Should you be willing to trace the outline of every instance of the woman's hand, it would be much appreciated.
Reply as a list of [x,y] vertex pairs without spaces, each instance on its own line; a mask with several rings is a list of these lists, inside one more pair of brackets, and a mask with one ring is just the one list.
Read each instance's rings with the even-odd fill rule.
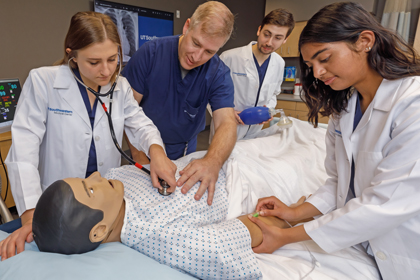
[[280,228],[274,225],[268,225],[258,218],[248,215],[248,219],[254,223],[261,229],[263,237],[262,238],[263,240],[261,244],[253,248],[254,253],[272,253],[279,248],[287,244],[292,243],[309,240],[311,239],[304,229],[303,225],[298,226],[291,228],[285,228],[287,229]]
[[150,148],[149,155],[150,153],[150,169],[152,182],[153,186],[160,189],[162,188],[159,182],[158,178],[160,178],[167,182],[170,187],[167,192],[175,192],[176,186],[175,173],[177,169],[176,165],[167,157],[162,147],[154,143]]
[[21,217],[22,223],[22,227],[18,229],[11,234],[5,239],[0,242],[0,250],[1,262],[13,256],[17,253],[18,254],[24,251],[25,242],[29,243],[33,241],[32,228],[32,221],[34,209],[31,209],[24,212]]
[[268,225],[259,219],[252,216],[253,215],[248,215],[248,218],[260,228],[262,232],[262,243],[257,246],[252,248],[255,253],[272,253],[279,248],[285,245],[284,241],[283,234],[284,229],[272,225]]
[[274,216],[283,219],[287,221],[293,221],[299,218],[297,217],[296,213],[295,208],[292,208],[286,205],[277,198],[273,196],[270,197],[268,197],[259,199],[256,207],[256,211],[259,212],[259,215],[264,216]]

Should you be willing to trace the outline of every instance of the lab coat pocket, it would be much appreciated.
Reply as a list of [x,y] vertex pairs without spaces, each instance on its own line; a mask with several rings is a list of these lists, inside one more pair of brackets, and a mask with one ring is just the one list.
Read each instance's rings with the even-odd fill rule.
[[376,174],[379,163],[383,160],[383,154],[380,152],[368,152],[360,151],[358,155],[357,162],[355,162],[355,190],[357,195],[360,195],[363,190],[371,185],[373,179]]
[[183,113],[182,111],[184,118],[185,118],[191,122],[194,122],[201,106],[201,105],[198,107],[194,107],[189,104],[187,103],[189,102],[185,102],[183,109]]

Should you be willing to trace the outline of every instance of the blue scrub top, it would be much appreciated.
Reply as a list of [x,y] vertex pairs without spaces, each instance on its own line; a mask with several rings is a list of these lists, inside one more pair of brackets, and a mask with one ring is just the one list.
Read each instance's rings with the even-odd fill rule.
[[[357,95],[356,109],[355,112],[353,126],[353,133],[359,123],[363,115],[362,110],[361,112],[360,104],[359,93],[356,93]],[[349,187],[352,192],[352,193],[355,198],[354,184],[355,168],[354,159],[352,158],[351,174],[350,183]]]
[[213,111],[227,107],[234,108],[234,88],[230,73],[230,69],[215,55],[206,63],[189,71],[186,76],[182,79],[178,54],[179,35],[160,38],[146,43],[135,53],[126,66],[122,73],[128,80],[134,90],[143,95],[140,105],[146,114],[154,123],[160,131],[169,159],[176,159],[182,156],[187,146],[187,154],[196,150],[196,135],[205,128],[205,117],[206,107],[209,102]]
[[[92,130],[93,130],[98,99],[95,99],[94,103],[93,108],[91,106],[86,88],[78,82],[77,83],[80,91],[90,120]],[[97,170],[97,161],[96,148],[94,142],[93,137],[92,135],[92,139],[89,151],[89,154],[87,168],[85,177],[87,178],[88,177]],[[74,70],[75,75],[81,80],[81,77],[79,72],[76,68],[76,70]],[[98,90],[99,92],[100,90],[100,86]]]
[[271,56],[271,55],[265,60],[261,66],[259,64],[254,54],[253,56],[254,60],[257,70],[259,77],[259,86],[257,94],[256,101],[254,106],[257,106],[259,98],[261,88],[264,80],[269,63]]

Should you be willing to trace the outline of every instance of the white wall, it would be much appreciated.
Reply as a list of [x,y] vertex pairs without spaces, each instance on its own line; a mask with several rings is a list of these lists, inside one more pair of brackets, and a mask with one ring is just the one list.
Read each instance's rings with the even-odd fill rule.
[[[308,20],[318,11],[325,6],[332,3],[337,2],[337,0],[275,0],[266,0],[266,14],[275,9],[280,8],[284,8],[290,11],[294,16],[295,21],[303,21]],[[375,0],[360,0],[355,2],[361,3],[367,11],[374,12]]]

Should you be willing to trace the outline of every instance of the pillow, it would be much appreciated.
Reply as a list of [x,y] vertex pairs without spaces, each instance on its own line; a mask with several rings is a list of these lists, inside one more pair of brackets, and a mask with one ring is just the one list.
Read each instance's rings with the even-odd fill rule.
[[[84,254],[76,255],[65,255],[40,252],[34,242],[25,245],[25,251],[0,263],[0,279],[22,279],[43,280],[50,279],[71,280],[78,279],[101,280],[110,279],[114,280],[119,279],[166,279],[170,280],[183,279],[197,279],[160,263],[120,243],[115,242],[102,244],[95,250]],[[4,239],[9,235],[0,230],[0,240]]]

